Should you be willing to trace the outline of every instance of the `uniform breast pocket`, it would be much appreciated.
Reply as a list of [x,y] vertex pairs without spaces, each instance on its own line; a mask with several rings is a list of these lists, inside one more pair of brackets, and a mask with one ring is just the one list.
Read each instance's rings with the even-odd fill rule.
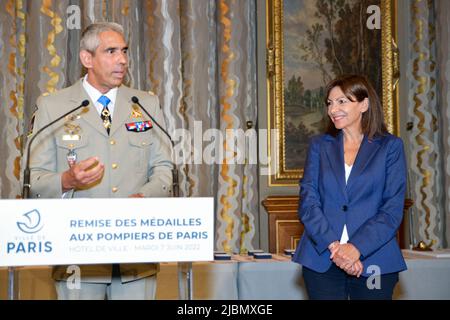
[[72,137],[69,139],[65,136],[61,136],[56,139],[58,163],[65,163],[69,164],[71,162],[75,163],[75,162],[86,159],[89,155],[87,152],[88,140],[86,136],[82,137]]
[[149,134],[141,132],[143,133],[134,133],[129,136],[129,141],[130,149],[129,160],[134,161],[137,172],[146,172],[148,169],[148,165],[150,161],[150,157],[151,155],[150,150],[153,142]]

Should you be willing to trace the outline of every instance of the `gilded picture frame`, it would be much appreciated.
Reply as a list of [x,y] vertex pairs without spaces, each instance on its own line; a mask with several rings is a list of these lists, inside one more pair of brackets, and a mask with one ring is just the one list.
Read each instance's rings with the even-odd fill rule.
[[[286,92],[291,85],[297,86],[295,76],[289,76],[289,82],[285,76],[297,68],[290,63],[288,70],[285,69],[285,59],[292,47],[286,48],[284,41],[285,16],[284,7],[293,6],[297,7],[308,1],[308,6],[314,5],[318,6],[329,5],[329,0],[266,0],[266,53],[268,120],[269,132],[269,155],[270,163],[269,186],[284,186],[297,185],[303,174],[302,161],[304,163],[308,140],[307,133],[313,133],[300,123],[298,128],[294,126],[295,131],[286,133],[293,125],[287,121],[287,111],[294,109],[297,117],[301,115],[301,108],[296,109],[290,105],[285,105],[285,98],[293,99]],[[381,36],[376,44],[378,57],[377,67],[381,64],[381,70],[373,66],[370,70],[378,70],[379,78],[377,90],[382,101],[386,124],[391,133],[399,135],[398,91],[397,84],[399,77],[398,50],[396,46],[396,0],[366,0],[366,3],[374,5],[375,10],[365,12],[367,18],[376,19],[377,9],[380,17],[378,31]],[[308,47],[302,44],[297,49],[307,55]],[[341,0],[333,3],[357,3],[352,0]],[[291,152],[296,145],[298,153]],[[288,14],[292,14],[296,10],[289,10]],[[302,102],[307,100],[304,93]],[[291,141],[289,137],[300,140]],[[317,98],[315,104],[321,103]],[[308,33],[312,38],[313,31]],[[307,20],[311,15],[301,21]],[[365,24],[362,28],[368,28]],[[302,34],[300,38],[306,36]],[[314,107],[320,112],[318,107]],[[286,124],[290,125],[287,129]]]

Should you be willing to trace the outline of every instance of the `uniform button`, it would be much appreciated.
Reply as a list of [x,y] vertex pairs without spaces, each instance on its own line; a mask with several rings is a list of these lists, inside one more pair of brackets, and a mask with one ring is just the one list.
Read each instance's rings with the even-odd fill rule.
[[343,205],[342,208],[342,209],[345,213],[348,209],[348,206],[347,205]]
[[112,190],[113,194],[114,193],[118,191],[118,188],[117,187],[113,187]]
[[116,143],[116,141],[114,140],[110,140],[110,144],[113,145],[117,144]]
[[118,164],[114,163],[112,165],[112,169],[116,169],[118,166]]

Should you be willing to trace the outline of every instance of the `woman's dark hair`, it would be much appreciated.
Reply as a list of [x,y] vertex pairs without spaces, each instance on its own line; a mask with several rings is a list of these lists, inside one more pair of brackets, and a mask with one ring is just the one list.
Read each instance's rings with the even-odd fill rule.
[[[384,120],[382,107],[378,95],[366,77],[359,75],[342,75],[328,83],[326,87],[325,102],[326,105],[331,90],[336,87],[340,88],[348,99],[354,102],[360,102],[367,98],[368,98],[368,109],[362,115],[361,126],[362,124],[362,131],[370,140],[375,136],[382,136],[388,134]],[[329,118],[326,133],[336,136],[339,131],[334,125]]]

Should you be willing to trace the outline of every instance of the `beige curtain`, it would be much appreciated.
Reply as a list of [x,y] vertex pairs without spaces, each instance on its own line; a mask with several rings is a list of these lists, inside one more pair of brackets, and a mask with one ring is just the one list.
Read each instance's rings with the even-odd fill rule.
[[[409,42],[409,59],[406,73],[408,80],[408,102],[407,107],[409,120],[414,124],[409,136],[410,155],[410,196],[414,201],[414,207],[412,208],[416,242],[423,241],[428,245],[432,244],[433,248],[445,247],[445,206],[448,206],[448,200],[445,196],[444,181],[449,181],[448,158],[449,149],[448,142],[448,102],[446,96],[449,83],[445,70],[448,66],[448,47],[443,46],[448,42],[448,4],[446,0],[428,1],[413,0],[409,2],[410,9]],[[437,29],[439,29],[441,38],[437,40]],[[440,8],[447,7],[443,10],[435,9]],[[438,49],[439,53],[439,60],[437,60]]]
[[[55,91],[72,84],[81,76],[83,71],[78,60],[78,44],[82,28],[94,21],[116,21],[124,26],[130,49],[129,85],[142,90],[150,90],[159,96],[169,132],[177,143],[181,196],[214,196],[216,200],[216,249],[232,252],[243,252],[258,246],[258,199],[257,188],[258,178],[256,165],[244,160],[236,164],[226,164],[224,160],[233,163],[240,154],[232,153],[233,145],[224,138],[228,129],[253,129],[257,121],[256,77],[256,1],[217,0],[0,0],[0,83],[0,131],[0,190],[2,198],[14,198],[20,195],[19,183],[22,136],[27,129],[33,111],[36,98],[41,94]],[[209,152],[218,160],[211,164],[202,155]],[[194,147],[194,137],[198,138]]]
[[435,8],[437,24],[436,28],[437,34],[436,38],[437,48],[437,60],[438,80],[437,85],[439,89],[438,99],[440,126],[442,134],[443,154],[443,168],[442,172],[443,180],[443,196],[444,202],[442,219],[444,227],[443,228],[446,232],[444,247],[449,247],[450,243],[450,1],[444,0],[438,0],[435,4]]

